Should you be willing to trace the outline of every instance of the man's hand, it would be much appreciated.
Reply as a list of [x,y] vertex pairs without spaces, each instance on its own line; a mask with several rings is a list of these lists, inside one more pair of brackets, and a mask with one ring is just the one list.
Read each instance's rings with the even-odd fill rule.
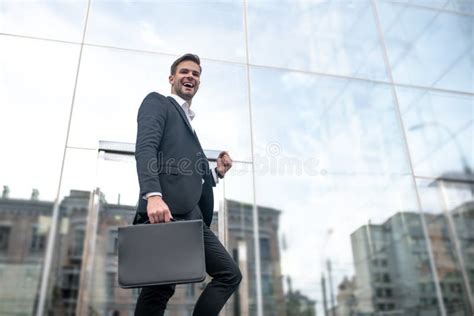
[[153,223],[168,222],[171,220],[172,216],[170,211],[167,205],[163,200],[161,196],[152,196],[147,199],[148,203],[147,204],[147,213],[150,223],[155,224]]
[[219,174],[223,177],[224,177],[226,172],[232,167],[232,164],[233,162],[228,153],[229,152],[224,151],[220,153],[217,159],[217,170]]

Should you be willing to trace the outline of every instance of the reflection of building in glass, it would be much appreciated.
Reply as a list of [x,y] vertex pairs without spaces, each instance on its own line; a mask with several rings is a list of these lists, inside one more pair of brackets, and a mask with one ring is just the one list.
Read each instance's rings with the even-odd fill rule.
[[49,310],[52,310],[54,314],[75,315],[77,300],[79,289],[84,243],[90,193],[82,191],[71,191],[69,195],[62,200],[60,206],[60,226],[56,241],[54,259],[54,270],[56,274],[54,276],[52,301]]
[[[256,312],[256,302],[254,301],[256,288],[254,246],[252,204],[243,203],[231,200],[226,200],[226,205],[228,213],[228,247],[229,251],[239,263],[241,270],[247,270],[247,276],[240,287],[238,296],[239,304],[233,303],[227,304],[228,308],[231,304],[235,304],[234,310],[235,314],[230,315],[254,315]],[[280,264],[279,237],[278,239],[279,225],[279,217],[280,211],[272,208],[258,206],[261,268],[262,288],[263,294],[265,298],[264,302],[264,308],[266,315],[285,315],[285,298],[283,292],[282,278]],[[244,244],[247,250],[245,256],[239,248]],[[217,228],[218,213],[215,213],[213,220]],[[248,287],[247,294],[242,290]],[[246,260],[246,267],[241,266]]]
[[[355,306],[351,311],[364,315],[371,315],[382,312],[389,312],[395,315],[439,315],[435,283],[433,279],[429,259],[429,252],[423,230],[420,214],[413,212],[401,212],[394,215],[381,225],[368,224],[359,228],[351,235],[352,247],[355,269],[355,286],[353,291],[355,300]],[[443,298],[447,311],[454,312],[468,313],[467,307],[469,303],[463,283],[463,279],[456,264],[454,251],[450,239],[447,220],[444,214],[424,214],[427,223],[433,254],[437,267]],[[457,208],[453,213],[453,217],[465,225],[467,219],[471,217],[471,228],[474,209],[472,203]],[[473,239],[474,230],[464,232]],[[473,272],[472,260],[468,269]],[[339,315],[352,315],[349,311]],[[339,297],[343,293],[340,288]]]
[[0,201],[0,315],[9,315],[14,311],[18,315],[29,315],[33,314],[37,298],[38,289],[41,277],[44,251],[45,251],[47,232],[49,228],[51,214],[54,203],[35,200],[8,199],[8,188],[4,188],[4,193]]
[[357,302],[355,296],[356,285],[354,277],[349,280],[346,276],[343,280],[338,287],[337,301],[336,314],[339,315],[356,315],[356,311],[355,306]]
[[[87,314],[92,315],[127,315],[133,311],[139,290],[119,288],[117,282],[117,227],[131,223],[136,207],[107,203],[104,197],[100,195],[99,218],[94,253],[86,253],[85,249],[90,192],[73,190],[60,203],[60,225],[55,247],[52,298],[48,310],[55,315],[75,315],[81,286],[86,287],[83,303],[87,305]],[[21,200],[2,198],[0,202],[0,273],[2,280],[0,287],[0,314],[18,313],[28,315],[33,313],[41,272],[41,265],[45,250],[46,234],[49,228],[53,203],[34,200]],[[228,210],[228,248],[230,252],[239,263],[245,262],[247,272],[246,285],[227,303],[226,315],[251,315],[255,313],[255,267],[252,226],[252,205],[229,200],[225,202]],[[265,307],[269,315],[285,315],[285,298],[283,292],[279,253],[278,230],[279,210],[259,206],[260,239],[263,288],[266,296]],[[204,287],[203,284],[178,285],[175,295],[169,305],[169,315],[182,315],[183,311],[192,311],[195,301]],[[92,276],[87,280],[81,279],[81,270],[87,260],[92,260]],[[8,295],[14,285],[16,289],[14,298],[22,298],[21,302],[13,299]],[[17,284],[17,280],[23,280],[21,284]],[[218,220],[217,212],[214,221]],[[241,249],[247,249],[243,254]]]
[[[440,283],[440,287],[445,307],[449,314],[460,314],[465,313],[467,316],[471,312],[470,307],[468,293],[459,264],[459,260],[452,237],[452,232],[449,221],[445,215],[430,215],[426,217],[428,229],[428,233],[433,249],[433,254]],[[450,212],[449,216],[457,230],[458,237],[462,247],[465,267],[470,274],[467,281],[472,289],[474,273],[473,249],[474,231],[474,202],[470,201],[459,206]],[[467,226],[472,228],[466,231]]]
[[469,201],[455,208],[452,212],[453,223],[457,231],[456,232],[460,242],[460,247],[462,250],[466,267],[465,267],[468,274],[469,282],[471,289],[474,289],[474,219],[474,201]]
[[[382,311],[394,311],[402,309],[407,312],[411,309],[418,309],[418,281],[428,282],[432,281],[429,268],[427,252],[424,248],[423,233],[418,213],[405,212],[396,214],[382,225],[364,225],[353,233],[351,237],[355,268],[356,289],[355,294],[357,310],[366,314]],[[432,296],[436,307],[436,294],[433,287]],[[421,256],[417,258],[418,252]]]

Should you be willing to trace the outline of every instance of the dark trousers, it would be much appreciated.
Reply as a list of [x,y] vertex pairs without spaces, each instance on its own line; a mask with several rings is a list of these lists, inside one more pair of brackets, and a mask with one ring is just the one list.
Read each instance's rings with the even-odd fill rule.
[[[212,277],[212,281],[208,284],[200,296],[195,305],[193,316],[213,316],[218,314],[234,291],[236,291],[242,278],[239,268],[232,258],[209,227],[203,224],[206,272]],[[161,285],[159,286],[143,287],[138,298],[135,311],[135,316],[163,316],[167,303],[174,293],[175,289],[175,285]],[[183,216],[173,216],[177,219],[186,220],[198,219],[202,218],[201,211],[197,205],[194,210]]]

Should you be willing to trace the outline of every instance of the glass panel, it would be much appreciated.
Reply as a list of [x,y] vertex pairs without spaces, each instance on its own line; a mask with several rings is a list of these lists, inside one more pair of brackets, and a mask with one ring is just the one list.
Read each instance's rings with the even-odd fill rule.
[[[150,91],[158,91],[166,96],[171,90],[168,82],[169,68],[176,57],[130,52],[125,52],[120,50],[88,47],[84,51],[69,141],[69,146],[97,148],[99,140],[111,140],[123,142],[134,143],[136,136],[136,120],[138,109],[143,99]],[[214,62],[202,62],[203,71],[201,88],[193,100],[192,107],[196,114],[193,124],[203,146],[210,149],[227,150],[234,153],[233,158],[237,160],[250,160],[250,133],[245,66]]]
[[131,224],[136,208],[138,193],[138,183],[133,156],[108,155],[99,160],[97,150],[89,150],[68,148],[66,158],[61,189],[59,228],[58,228],[50,283],[52,287],[49,298],[49,312],[56,315],[68,315],[85,314],[110,315],[117,310],[122,316],[133,312],[138,292],[119,288],[117,282],[117,227]]
[[438,177],[463,178],[472,173],[474,166],[474,97],[470,96],[417,89],[397,88],[398,97],[414,168],[415,174],[432,177]]
[[359,173],[364,174],[396,173],[409,174],[408,162],[404,150],[404,143],[398,121],[390,86],[363,81],[339,79],[293,72],[252,68],[252,105],[255,118],[256,142],[256,155],[255,160],[257,171],[268,171],[274,162],[270,158],[288,152],[300,158],[310,159],[304,165],[287,157],[284,161],[287,165],[277,166],[276,174],[290,168],[295,176],[307,171],[314,174],[328,172],[335,174]]
[[245,61],[245,50],[242,2],[226,0],[212,1],[171,1],[162,0],[158,1],[119,2],[115,1],[93,1],[88,24],[87,42],[93,43],[180,55],[187,52],[192,47],[193,52],[205,58],[228,60],[241,62]]
[[[57,315],[76,315],[83,311],[78,307],[89,308],[93,311],[106,315],[104,304],[109,302],[112,309],[118,306],[117,301],[124,300],[125,305],[120,307],[121,315],[134,307],[136,296],[136,291],[127,296],[128,292],[111,286],[111,275],[116,272],[117,241],[116,236],[117,227],[129,224],[134,213],[138,189],[133,157],[128,159],[131,168],[120,169],[124,163],[115,156],[109,157],[112,161],[108,164],[97,164],[97,150],[72,149],[68,147],[63,175],[60,198],[60,214],[50,282],[51,288],[47,307],[48,312]],[[94,263],[94,273],[84,269],[90,263]],[[93,189],[98,186],[108,189],[103,191]],[[90,303],[91,297],[95,298],[94,304]],[[100,214],[99,219],[90,216]],[[94,290],[90,290],[89,286],[95,286]]]
[[470,182],[445,180],[439,179],[433,180],[421,179],[417,181],[428,230],[432,245],[435,262],[438,273],[444,304],[449,315],[472,315],[472,311],[474,278],[474,178],[471,176]]
[[474,83],[472,75],[474,71],[472,37],[472,31],[474,23],[472,16],[454,14],[384,2],[379,4],[379,12],[385,38],[388,56],[395,82],[470,92],[474,92]]
[[38,297],[48,233],[51,223],[51,217],[59,184],[59,179],[67,129],[78,50],[76,46],[57,43],[0,36],[0,127],[2,155],[0,169],[2,192],[0,200],[0,280],[0,314],[15,314],[32,315],[38,302]]
[[0,105],[0,134],[4,135],[0,141],[3,150],[12,154],[2,156],[2,164],[0,170],[2,184],[11,187],[10,197],[21,198],[30,198],[32,189],[39,189],[40,199],[52,201],[56,196],[69,116],[72,92],[74,84],[75,64],[77,60],[78,47],[70,45],[0,36],[0,44],[2,48],[0,52]]
[[3,195],[0,199],[0,276],[1,280],[0,289],[0,314],[5,315],[17,314],[22,315],[30,315],[34,314],[38,297],[48,233],[51,223],[51,218],[54,202],[50,200],[40,200],[32,194],[32,198],[9,198],[4,186]]
[[49,283],[50,289],[46,306],[46,314],[71,316],[76,315],[77,304],[80,286],[81,270],[84,257],[84,248],[86,247],[87,219],[96,178],[97,151],[91,150],[67,149],[66,154],[60,193],[60,210],[58,222],[58,227],[55,238],[55,243]]
[[279,234],[282,239],[281,263],[287,296],[293,307],[304,302],[310,311],[316,307],[318,316],[334,310],[338,315],[361,315],[398,312],[404,315],[440,315],[436,291],[431,293],[429,302],[422,301],[418,283],[434,284],[425,238],[417,205],[416,193],[409,170],[403,137],[397,117],[394,99],[389,86],[353,80],[345,80],[273,70],[253,68],[251,73],[252,85],[252,105],[256,143],[257,203],[280,210]]
[[373,15],[373,10],[368,0],[354,1],[249,1],[249,51],[251,63],[255,64],[351,76],[382,80],[387,80],[386,73]]
[[5,33],[71,41],[79,42],[82,40],[82,36],[87,6],[87,0],[35,0],[21,1],[7,0],[0,3],[0,32]]

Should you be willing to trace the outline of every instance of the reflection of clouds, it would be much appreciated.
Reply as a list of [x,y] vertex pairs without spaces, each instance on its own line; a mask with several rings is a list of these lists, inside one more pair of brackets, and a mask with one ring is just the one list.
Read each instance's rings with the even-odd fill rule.
[[[235,118],[240,115],[239,111],[231,110],[223,110],[211,112],[204,109],[199,111],[200,116],[205,116],[201,118],[196,117],[196,122],[195,127],[201,142],[202,146],[209,149],[222,150],[228,151],[232,158],[240,160],[249,161],[251,160],[250,153],[250,141],[249,129],[244,129],[241,127],[246,125],[249,126],[248,119],[243,122]],[[209,122],[213,122],[211,126],[209,126]]]
[[401,83],[436,87],[464,91],[473,91],[473,72],[472,55],[472,16],[455,14],[448,12],[440,12],[433,10],[409,7],[395,3],[381,2],[379,8],[380,18],[384,32],[388,56],[392,70],[394,81]]
[[197,54],[202,58],[222,59],[242,62],[245,60],[243,16],[242,3],[230,1],[213,2],[201,1],[197,2],[143,1],[130,3],[116,2],[92,1],[91,11],[88,25],[87,42],[159,52],[180,55],[187,52],[192,52]]
[[254,164],[255,174],[260,177],[269,175],[273,176],[275,175],[284,176],[312,176],[325,175],[328,171],[322,167],[320,159],[318,157],[290,155],[286,152],[282,152],[282,148],[278,142],[271,142],[266,145],[266,151],[262,152],[263,151],[257,152],[254,156]]
[[46,1],[42,0],[34,1],[2,1],[0,8],[0,32],[65,40],[79,42],[82,37],[83,25],[87,7],[87,1],[83,0],[59,1]]
[[[96,150],[90,150],[74,149],[68,148],[66,152],[64,169],[60,194],[60,198],[69,195],[70,190],[78,190],[91,191],[98,186],[96,173],[97,159],[98,154]],[[111,175],[110,177],[116,181],[124,178],[117,179],[117,174]]]
[[250,122],[245,67],[241,65],[234,65],[230,64],[204,61],[202,64],[203,72],[201,85],[195,101],[193,99],[193,107],[197,112],[196,119],[192,122],[196,129],[202,145],[206,148],[221,150],[228,150],[233,159],[251,161],[250,138]]
[[86,47],[83,53],[69,141],[69,146],[92,148],[98,148],[98,140],[107,140],[134,143],[136,136],[136,118],[138,109],[145,96],[152,91],[157,91],[166,95],[169,91],[169,85],[167,81],[169,66],[172,62],[173,57],[164,56],[92,47]]
[[474,115],[474,98],[470,96],[415,89],[403,88],[397,88],[400,105],[405,126],[408,143],[414,164],[415,174],[420,175],[440,175],[445,172],[458,170],[462,170],[462,160],[471,165],[474,157],[472,137],[474,126],[473,119]]
[[[285,72],[254,68],[252,72],[254,91],[258,91],[252,95],[256,138],[256,152],[263,152],[268,141],[277,140],[281,143],[284,150],[301,157],[319,157],[329,172],[407,172],[408,165],[402,149],[402,137],[395,110],[395,105],[388,86],[358,81],[350,81],[306,74],[289,75]],[[309,83],[313,86],[307,89],[298,87],[298,83]]]
[[133,157],[130,162],[103,161],[99,161],[97,176],[98,180],[98,185],[105,194],[106,199],[110,203],[118,203],[118,199],[120,198],[120,203],[126,205],[136,205],[138,198],[139,186],[136,171],[136,166]]
[[[409,177],[395,174],[408,174],[407,164],[392,96],[388,86],[358,81],[352,81],[298,73],[293,74],[277,71],[252,69],[253,91],[258,91],[252,96],[256,141],[256,153],[265,154],[266,145],[276,140],[281,144],[282,155],[296,156],[301,158],[314,156],[320,159],[320,167],[329,170],[326,176],[307,177],[265,175],[257,177],[257,203],[282,209],[280,228],[287,238],[289,246],[282,258],[283,272],[292,276],[295,288],[306,289],[308,294],[319,292],[319,278],[324,268],[322,254],[324,236],[329,226],[336,229],[327,246],[325,256],[331,259],[338,268],[333,271],[335,288],[345,275],[350,277],[353,273],[350,234],[370,220],[382,222],[398,211],[416,209],[414,190]],[[311,282],[300,271],[307,271],[309,266]]]
[[140,31],[139,32],[141,40],[145,43],[151,45],[155,45],[161,48],[167,48],[173,50],[174,50],[169,43],[166,42],[156,31],[150,23],[143,21],[139,23],[140,27]]
[[[284,1],[278,3],[267,1],[249,1],[249,44],[252,63],[346,75],[354,75],[378,79],[386,79],[384,65],[371,9],[368,1],[320,2],[302,1],[304,2]],[[273,54],[276,50],[280,54]]]
[[313,76],[308,76],[307,74],[296,72],[286,72],[281,74],[280,79],[282,83],[284,88],[290,90],[296,88],[296,87],[301,88],[311,88],[315,85],[317,81],[317,77]]
[[104,195],[107,202],[111,204],[116,204],[120,200],[120,205],[136,205],[138,198],[139,186],[136,171],[135,161],[133,156],[123,157],[117,161],[102,158],[101,156],[98,160],[98,154],[96,150],[88,150],[67,148],[66,159],[61,188],[60,197],[68,196],[70,190],[78,190],[91,191],[98,187]]
[[[225,181],[225,198],[246,203],[253,203],[253,184],[251,172],[251,165],[249,164],[234,163],[233,167],[226,176]],[[217,197],[221,196],[215,193],[224,189],[224,184],[220,183],[214,188],[214,192]]]
[[[86,46],[84,51],[69,142],[70,146],[97,148],[97,139],[105,139],[134,142],[136,126],[136,111],[143,97],[150,91],[156,90],[165,94],[170,90],[167,81],[169,66],[174,58],[142,54],[114,52],[109,54],[106,50]],[[62,126],[61,131],[66,131],[70,99],[64,102],[62,92],[72,91],[73,83],[58,75],[53,79],[49,78],[52,63],[44,62],[43,58],[55,56],[53,70],[74,70],[77,55],[71,60],[68,53],[50,48],[51,44],[36,42],[39,48],[22,47],[18,52],[26,53],[24,57],[28,61],[32,52],[42,61],[22,71],[19,64],[11,64],[10,60],[22,59],[17,52],[7,56],[8,50],[1,52],[5,58],[2,67],[10,63],[11,70],[2,80],[1,89],[7,90],[2,97],[26,104],[37,104],[40,96],[59,99],[50,102],[61,102],[61,108],[50,112],[47,119]],[[72,1],[68,3],[45,2],[20,4],[6,1],[0,10],[2,31],[79,41],[87,2]],[[173,51],[169,39],[183,43],[179,37],[173,38],[178,30],[183,30],[185,24],[167,23],[176,29],[165,33],[157,25],[163,25],[163,19],[156,19],[156,12],[147,12],[147,16],[153,20],[142,19],[140,24],[130,20],[131,13],[152,7],[156,10],[156,4],[135,5],[123,7],[114,2],[108,6],[94,0],[86,41],[94,40],[99,33],[104,35],[104,41],[125,39],[142,43],[136,46],[152,44],[162,50]],[[206,122],[214,122],[214,126],[196,124],[198,130],[203,136],[203,146],[227,149],[234,153],[234,157],[248,160],[250,156],[248,112],[245,93],[240,93],[241,97],[231,97],[220,88],[221,94],[206,88],[206,82],[201,91],[208,91],[213,100],[220,101],[215,113],[209,113],[204,106],[202,112],[206,117]],[[242,10],[235,11],[232,7],[236,4],[223,3],[207,10],[200,10],[199,19],[206,18],[206,13],[220,17],[220,22],[209,18],[214,23],[194,23],[191,29],[195,32],[201,32],[202,37],[196,36],[186,39],[197,42],[186,47],[200,47],[211,48],[216,54],[218,48],[222,48],[221,57],[228,54],[227,49],[235,49],[238,56],[244,56],[243,42],[233,45],[243,28],[229,30],[240,23],[230,23],[242,14]],[[29,169],[31,164],[25,164],[24,172],[30,174],[29,182],[9,174],[7,169],[2,177],[11,188],[13,196],[21,190],[23,196],[29,196],[31,187],[39,187],[42,199],[55,196],[55,189],[48,184],[39,184],[51,178],[53,165],[60,163],[53,159],[37,157],[36,162],[42,171]],[[45,131],[53,130],[54,124],[49,124],[43,128],[38,128],[49,142],[42,147],[44,153],[48,144],[55,144],[54,157],[61,159],[64,134]],[[43,117],[46,111],[31,116],[21,117],[25,113],[11,114],[16,108],[10,107],[6,122],[2,126],[7,131],[13,131],[12,122],[22,121],[29,126],[39,126],[37,119]],[[231,76],[235,83],[230,83],[220,78],[214,78],[215,83],[208,86],[213,89],[218,82],[227,89],[245,83],[242,70],[242,76]],[[80,170],[80,164],[77,160],[70,176],[82,187],[81,180],[85,175]],[[20,132],[14,141],[6,140],[2,142],[9,148],[18,148],[18,142],[28,143],[28,139],[22,141]],[[25,93],[24,77],[27,73],[30,78],[41,76]],[[101,30],[94,29],[94,19],[101,22]],[[189,13],[193,13],[193,5],[185,6]],[[242,115],[238,114],[232,109],[243,108]],[[27,108],[29,112],[46,107]],[[219,132],[208,132],[216,125]],[[78,51],[79,47],[71,46],[71,50]],[[161,7],[161,15],[168,13]],[[194,103],[199,108],[199,97]],[[240,136],[233,131],[245,132]],[[215,25],[225,25],[221,29]],[[214,40],[221,45],[213,45]],[[102,8],[113,9],[108,12]],[[8,43],[5,47],[14,47]],[[206,41],[199,43],[204,37]]]
[[10,186],[12,197],[30,197],[32,187],[40,190],[40,199],[53,200],[56,194],[65,141],[79,48],[75,45],[37,41],[1,36],[0,41],[0,63],[1,67],[0,76],[0,133],[2,137],[1,145],[5,150],[2,156],[1,178],[2,184]]

